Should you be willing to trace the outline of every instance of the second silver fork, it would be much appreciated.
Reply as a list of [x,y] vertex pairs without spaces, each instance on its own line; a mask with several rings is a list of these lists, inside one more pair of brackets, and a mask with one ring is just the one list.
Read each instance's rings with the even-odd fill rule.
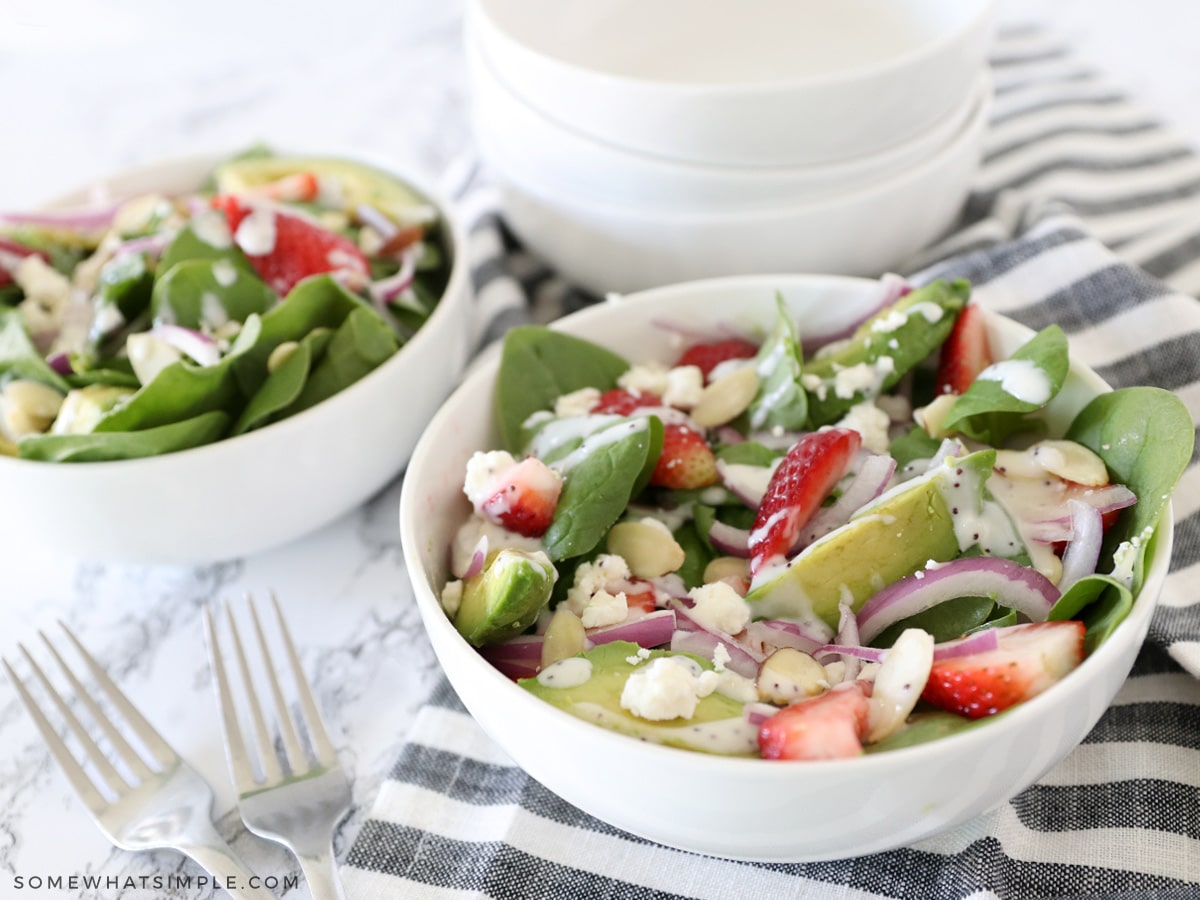
[[247,600],[273,704],[283,759],[277,753],[253,683],[240,635],[228,603],[225,611],[253,727],[261,780],[254,777],[254,746],[244,740],[212,612],[206,609],[206,631],[221,713],[227,756],[243,822],[250,831],[288,847],[299,861],[314,900],[344,900],[345,896],[337,871],[332,846],[333,829],[351,808],[351,788],[326,732],[275,595],[271,600],[302,712],[300,717],[316,760],[311,760],[302,746],[286,702],[252,598]]

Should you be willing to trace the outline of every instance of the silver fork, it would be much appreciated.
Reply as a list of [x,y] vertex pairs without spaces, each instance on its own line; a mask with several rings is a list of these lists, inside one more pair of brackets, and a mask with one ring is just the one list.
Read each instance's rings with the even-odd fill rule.
[[35,676],[84,751],[85,759],[99,777],[99,783],[92,778],[64,742],[6,659],[0,660],[51,753],[98,826],[116,846],[131,851],[171,848],[186,854],[208,871],[231,896],[245,900],[268,900],[274,896],[266,890],[250,887],[252,876],[215,829],[211,820],[213,789],[165,741],[130,702],[64,623],[60,624],[93,677],[151,759],[147,760],[130,745],[122,730],[101,708],[44,633],[39,633],[75,693],[127,772],[123,775],[105,755],[26,648],[18,644]]
[[[255,779],[251,757],[255,751],[244,742],[211,610],[206,610],[206,631],[221,711],[228,761],[239,799],[239,811],[248,830],[287,846],[298,858],[314,900],[344,900],[345,896],[335,864],[332,846],[333,829],[351,808],[351,789],[325,730],[275,594],[270,595],[302,711],[301,718],[316,759],[311,761],[302,747],[286,703],[252,598],[247,599],[273,702],[284,759],[280,760],[267,728],[232,612],[227,603],[225,610],[253,724],[261,782]],[[285,760],[288,772],[280,765]]]

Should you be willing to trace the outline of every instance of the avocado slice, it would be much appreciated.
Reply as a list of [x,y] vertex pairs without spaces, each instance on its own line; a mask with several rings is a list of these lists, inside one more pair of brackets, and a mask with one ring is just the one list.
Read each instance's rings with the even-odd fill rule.
[[533,624],[540,610],[549,602],[556,574],[552,565],[544,555],[516,549],[504,548],[489,555],[484,570],[465,582],[461,602],[452,624],[473,645],[479,647],[516,636]]
[[337,181],[345,208],[352,209],[359,204],[367,204],[378,209],[398,224],[418,224],[432,222],[437,216],[432,204],[398,179],[376,168],[354,161],[330,158],[286,157],[269,156],[234,159],[219,166],[213,173],[219,193],[238,193],[252,187],[272,182],[289,175],[304,172],[312,172],[320,178]]
[[[822,620],[834,628],[838,623],[840,602],[847,593],[855,612],[880,589],[923,568],[928,560],[946,562],[979,543],[991,554],[1011,559],[1026,551],[1005,511],[986,493],[986,481],[994,465],[995,451],[988,449],[957,458],[948,457],[931,472],[890,490],[854,515],[848,523],[806,548],[772,579],[753,588],[746,598],[756,617],[785,617],[805,621]],[[988,530],[975,529],[979,521],[987,521]]]
[[621,706],[620,700],[626,681],[638,668],[654,658],[668,656],[686,656],[704,669],[713,669],[711,662],[690,654],[680,654],[665,650],[655,650],[639,658],[639,646],[633,642],[615,641],[597,646],[582,655],[592,666],[591,676],[583,683],[568,687],[546,686],[536,677],[521,679],[518,683],[532,694],[577,717],[617,732],[651,742],[721,755],[757,756],[757,728],[742,718],[743,703],[715,692],[700,699],[692,718],[654,722],[639,718]]
[[[881,310],[861,324],[850,338],[832,347],[829,353],[819,353],[805,365],[803,382],[809,391],[809,416],[813,426],[817,427],[837,421],[854,405],[889,390],[907,372],[927,357],[944,342],[970,295],[969,281],[959,279],[952,282],[940,280],[913,291]],[[860,366],[863,379],[855,378]],[[839,373],[851,371],[839,379]]]

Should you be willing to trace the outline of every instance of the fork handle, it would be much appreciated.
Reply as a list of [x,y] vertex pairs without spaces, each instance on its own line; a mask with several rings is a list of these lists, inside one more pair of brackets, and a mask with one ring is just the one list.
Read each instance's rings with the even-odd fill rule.
[[[197,838],[195,843],[176,845],[179,850],[190,857],[208,872],[227,893],[236,900],[276,900],[275,895],[261,887],[251,887],[251,879],[256,877],[245,866],[215,829],[210,827],[191,837]],[[234,887],[226,887],[230,883]],[[262,879],[256,879],[260,884]]]
[[318,853],[312,854],[297,853],[296,855],[309,887],[312,900],[346,900],[344,889],[338,872],[331,843]]

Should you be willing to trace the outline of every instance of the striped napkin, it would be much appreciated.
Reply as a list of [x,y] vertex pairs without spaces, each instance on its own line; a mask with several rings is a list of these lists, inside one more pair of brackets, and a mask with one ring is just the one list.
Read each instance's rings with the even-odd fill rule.
[[[1174,499],[1177,527],[1171,571],[1144,648],[1127,683],[1084,743],[1045,777],[1010,802],[954,831],[901,850],[833,862],[789,865],[730,862],[666,848],[614,829],[568,805],[522,772],[481,732],[444,682],[414,722],[408,739],[350,853],[345,872],[348,891],[357,898],[752,898],[973,898],[1198,898],[1200,891],[1200,594],[1191,588],[1200,572],[1200,466],[1190,466]],[[1190,295],[1200,290],[1200,157],[1050,37],[1037,30],[1008,30],[999,34],[992,61],[997,92],[984,163],[959,229],[908,268],[913,281],[962,276],[973,281],[980,302],[1036,328],[1058,322],[1070,336],[1073,354],[1114,385],[1152,384],[1175,390],[1195,416],[1200,412],[1200,304]],[[481,216],[474,247],[484,341],[519,322],[547,321],[595,300],[570,287],[515,245],[498,224],[492,198],[481,188],[466,199]]]

